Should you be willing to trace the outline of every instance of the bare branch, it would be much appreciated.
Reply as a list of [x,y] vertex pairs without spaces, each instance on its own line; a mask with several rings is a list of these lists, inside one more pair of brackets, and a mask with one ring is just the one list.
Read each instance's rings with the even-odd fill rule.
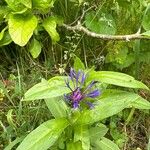
[[138,32],[134,34],[124,35],[112,35],[100,34],[90,31],[86,28],[81,25],[79,21],[78,24],[74,26],[70,26],[70,25],[63,24],[63,28],[64,26],[67,30],[78,31],[82,32],[88,35],[89,36],[105,40],[123,40],[128,41],[138,39],[146,39],[150,40],[150,37],[144,36],[142,35]]
[[79,20],[81,22],[87,12],[92,9],[96,7],[94,6],[89,7],[88,9],[84,10],[83,8],[82,13],[82,14]]

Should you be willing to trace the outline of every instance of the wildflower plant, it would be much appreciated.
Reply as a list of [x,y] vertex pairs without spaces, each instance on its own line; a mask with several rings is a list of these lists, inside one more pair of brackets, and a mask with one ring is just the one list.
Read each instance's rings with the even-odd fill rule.
[[97,149],[106,150],[119,150],[119,147],[113,142],[105,136],[108,130],[108,128],[101,121],[116,114],[126,108],[150,109],[150,103],[135,93],[115,89],[103,88],[103,84],[107,85],[111,84],[113,85],[131,88],[140,88],[148,90],[147,86],[128,75],[122,73],[106,71],[95,71],[91,69],[89,70],[83,68],[83,66],[81,70],[82,65],[74,66],[75,69],[71,68],[68,76],[56,76],[47,81],[43,79],[42,81],[34,86],[25,93],[25,97],[22,101],[32,101],[40,99],[44,100],[54,118],[43,123],[38,127],[29,133],[24,139],[18,147],[17,150],[43,150],[52,149],[57,150],[61,149],[68,150],[93,150]]

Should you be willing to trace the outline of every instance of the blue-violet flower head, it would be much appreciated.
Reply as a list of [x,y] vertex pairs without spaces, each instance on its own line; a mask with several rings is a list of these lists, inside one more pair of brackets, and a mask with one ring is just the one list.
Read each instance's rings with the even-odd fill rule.
[[[69,77],[67,81],[64,82],[66,82],[66,86],[70,89],[71,93],[66,95],[65,94],[65,99],[69,102],[74,109],[78,108],[80,106],[80,102],[84,100],[86,98],[94,98],[100,95],[100,91],[98,89],[92,90],[95,85],[98,81],[92,81],[87,87],[83,88],[86,80],[87,76],[84,72],[80,70],[77,72],[72,68],[71,67]],[[91,108],[93,108],[93,104],[91,102],[83,101]],[[70,84],[70,80],[72,82],[73,86],[73,88],[71,88]]]

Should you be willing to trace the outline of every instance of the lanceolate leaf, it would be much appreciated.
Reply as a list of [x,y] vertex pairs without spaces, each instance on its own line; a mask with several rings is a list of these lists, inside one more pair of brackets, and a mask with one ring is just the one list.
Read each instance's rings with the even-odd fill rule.
[[143,33],[142,34],[142,35],[147,36],[149,36],[150,38],[150,30],[147,31]]
[[70,91],[65,85],[65,81],[66,77],[57,76],[52,78],[48,81],[42,81],[42,82],[37,84],[30,89],[25,93],[25,97],[24,101],[28,101],[40,99],[46,99],[62,96],[65,94],[69,93]]
[[9,28],[9,32],[12,39],[15,43],[21,46],[22,46],[26,45],[29,40],[31,37],[35,28],[36,28],[38,22],[36,17],[34,15],[30,14],[11,14],[9,17],[8,22]]
[[139,88],[148,89],[148,87],[141,82],[134,79],[133,77],[123,73],[108,71],[100,71],[96,72],[95,71],[91,72],[89,76],[89,80],[96,80],[101,82],[104,83],[120,86],[125,87],[135,88]]
[[91,127],[89,130],[90,139],[92,146],[98,139],[98,141],[107,133],[108,129],[105,125],[99,123],[99,125],[98,123],[95,127]]
[[108,139],[103,137],[100,141],[96,141],[96,148],[93,150],[120,150],[118,146],[114,143]]
[[131,103],[131,106],[138,109],[148,109],[149,111],[150,107],[150,102],[146,100],[141,97],[140,96],[137,100]]
[[60,38],[59,35],[56,30],[57,21],[58,20],[54,18],[56,17],[49,17],[45,19],[43,23],[43,26],[50,36],[52,40],[54,43],[58,41],[59,41]]
[[81,141],[82,145],[82,150],[89,150],[90,148],[90,139],[88,126],[84,126],[80,125],[82,126],[78,125],[80,126],[75,126],[74,131],[74,142],[76,142]]
[[99,100],[95,105],[95,106],[96,107],[91,110],[86,110],[82,112],[76,123],[79,124],[92,124],[99,121],[111,116],[115,115],[116,114],[126,108],[129,108],[129,106],[132,106],[132,103],[140,99],[141,97],[138,95],[137,94],[123,91],[113,90],[106,90],[106,92],[104,92]]
[[67,106],[62,97],[57,97],[59,98],[55,98],[45,99],[46,104],[52,114],[55,118],[58,118],[67,117],[69,108]]
[[63,131],[69,124],[67,120],[65,119],[52,119],[54,120],[50,120],[46,122],[45,122],[38,127],[29,134],[27,136],[19,146],[17,149],[18,150],[46,150],[54,144],[60,135]]

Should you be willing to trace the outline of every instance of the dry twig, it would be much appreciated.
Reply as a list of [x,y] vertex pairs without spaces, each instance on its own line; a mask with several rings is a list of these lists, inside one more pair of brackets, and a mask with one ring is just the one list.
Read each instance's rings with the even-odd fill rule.
[[64,26],[67,30],[78,31],[82,32],[88,35],[89,36],[96,38],[102,39],[105,40],[123,40],[128,41],[138,39],[145,39],[150,40],[150,37],[146,36],[144,36],[138,32],[134,34],[124,35],[112,35],[100,34],[93,32],[89,30],[83,26],[82,26],[80,22],[78,22],[78,24],[74,26],[70,26],[70,25],[63,24],[63,28]]

